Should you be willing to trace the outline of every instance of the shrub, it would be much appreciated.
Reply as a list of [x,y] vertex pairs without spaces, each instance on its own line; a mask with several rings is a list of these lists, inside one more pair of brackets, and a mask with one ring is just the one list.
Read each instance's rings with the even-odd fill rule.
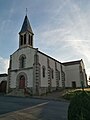
[[90,120],[90,96],[84,91],[82,92],[80,92],[75,95],[71,101],[68,109],[68,120]]

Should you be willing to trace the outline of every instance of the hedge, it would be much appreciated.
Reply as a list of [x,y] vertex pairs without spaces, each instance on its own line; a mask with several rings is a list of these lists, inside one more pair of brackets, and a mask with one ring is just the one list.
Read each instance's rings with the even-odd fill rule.
[[87,94],[84,90],[83,92],[80,93],[80,92],[76,94],[74,98],[71,100],[68,110],[68,120],[90,120],[90,96],[88,94],[88,92]]

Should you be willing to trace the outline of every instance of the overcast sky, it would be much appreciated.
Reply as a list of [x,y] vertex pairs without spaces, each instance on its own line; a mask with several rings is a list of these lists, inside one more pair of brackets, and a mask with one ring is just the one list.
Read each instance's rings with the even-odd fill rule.
[[27,14],[34,33],[34,47],[37,48],[43,52],[55,58],[61,62],[64,62],[78,60],[83,59],[88,77],[90,74],[90,0],[0,0],[0,73],[7,72],[9,57],[17,48],[18,50],[19,43],[18,34],[21,28],[24,18],[26,14],[26,7],[28,10]]

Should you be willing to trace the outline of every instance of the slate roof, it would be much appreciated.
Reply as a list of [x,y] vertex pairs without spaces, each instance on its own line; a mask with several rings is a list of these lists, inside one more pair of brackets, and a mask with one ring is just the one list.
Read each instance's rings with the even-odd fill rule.
[[8,76],[6,73],[4,74],[0,74],[0,77],[4,77]]
[[66,66],[70,65],[81,64],[79,63],[83,60],[82,59],[80,60],[67,62],[61,63]]
[[21,33],[23,33],[27,31],[33,34],[33,32],[28,18],[27,15],[26,15],[24,19],[24,20],[20,33],[19,31],[19,35]]

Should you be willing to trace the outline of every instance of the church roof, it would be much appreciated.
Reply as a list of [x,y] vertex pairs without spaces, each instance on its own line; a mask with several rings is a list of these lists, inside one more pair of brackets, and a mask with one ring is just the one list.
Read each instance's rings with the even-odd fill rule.
[[8,76],[5,72],[4,74],[0,74],[0,77],[7,77]]
[[79,63],[83,60],[82,59],[80,60],[67,62],[61,63],[66,66],[70,65],[81,64]]
[[20,32],[18,33],[23,33],[27,31],[33,34],[33,32],[28,18],[27,15],[26,15],[24,19],[24,21]]

